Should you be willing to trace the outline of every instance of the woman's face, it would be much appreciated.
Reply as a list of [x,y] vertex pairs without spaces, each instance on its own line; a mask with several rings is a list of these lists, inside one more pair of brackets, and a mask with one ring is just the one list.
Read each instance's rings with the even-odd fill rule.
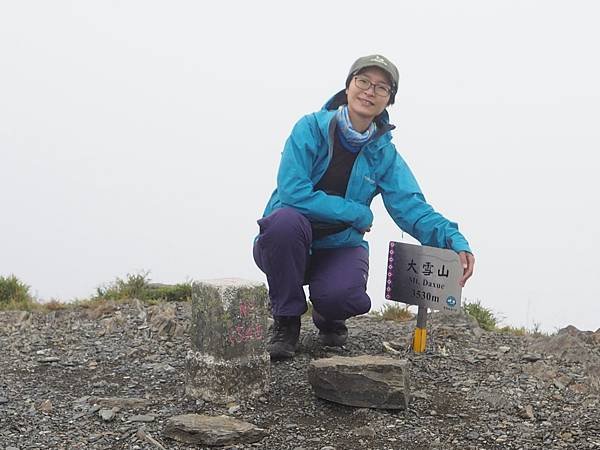
[[375,93],[375,86],[382,85],[392,90],[386,72],[376,67],[367,68],[367,69],[356,76],[367,79],[372,85],[366,90],[362,90],[357,86],[355,77],[353,77],[346,91],[350,115],[365,121],[373,122],[374,118],[381,114],[387,105],[390,99],[390,95],[382,96]]

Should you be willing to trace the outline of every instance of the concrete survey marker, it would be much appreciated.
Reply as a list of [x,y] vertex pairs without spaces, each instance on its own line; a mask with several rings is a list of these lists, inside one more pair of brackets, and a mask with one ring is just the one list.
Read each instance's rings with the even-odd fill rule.
[[226,402],[234,399],[259,396],[268,391],[270,380],[270,359],[266,349],[266,341],[268,310],[268,291],[262,283],[239,279],[219,279],[194,282],[192,286],[192,349],[188,352],[186,360],[186,393],[194,397],[215,402]]

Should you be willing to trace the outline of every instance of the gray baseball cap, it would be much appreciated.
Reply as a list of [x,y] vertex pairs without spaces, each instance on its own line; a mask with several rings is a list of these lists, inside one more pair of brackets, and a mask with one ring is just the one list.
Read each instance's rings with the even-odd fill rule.
[[348,85],[349,80],[361,70],[368,67],[378,67],[388,73],[393,83],[393,88],[396,92],[399,81],[399,72],[396,66],[388,59],[381,55],[376,54],[374,55],[364,56],[355,61],[351,68],[348,76],[346,85]]

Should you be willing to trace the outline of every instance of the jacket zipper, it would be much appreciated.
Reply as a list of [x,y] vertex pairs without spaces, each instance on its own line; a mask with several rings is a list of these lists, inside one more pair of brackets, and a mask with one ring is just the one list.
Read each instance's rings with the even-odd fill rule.
[[[345,198],[349,200],[349,194],[351,190],[351,187],[354,183],[351,181],[355,178],[354,173],[356,169],[359,158],[363,158],[363,154],[364,146],[359,152],[354,162],[348,181],[348,185],[346,191]],[[382,129],[378,129],[377,133],[369,143],[367,143],[365,147],[371,145],[378,139],[386,133],[395,128],[387,123]]]

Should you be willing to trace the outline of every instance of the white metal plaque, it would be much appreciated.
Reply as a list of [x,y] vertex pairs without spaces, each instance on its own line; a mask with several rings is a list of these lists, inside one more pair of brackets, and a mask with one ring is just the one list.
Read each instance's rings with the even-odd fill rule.
[[463,269],[458,254],[452,250],[395,242],[391,241],[389,247],[387,266],[386,291],[386,299],[429,308],[436,310],[456,311],[460,309],[461,303],[461,289],[459,281],[463,273]]

